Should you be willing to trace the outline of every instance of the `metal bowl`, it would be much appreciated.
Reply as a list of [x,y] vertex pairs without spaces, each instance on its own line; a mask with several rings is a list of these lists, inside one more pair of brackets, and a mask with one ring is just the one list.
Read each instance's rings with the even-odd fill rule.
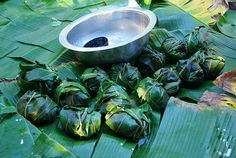
[[[59,37],[59,41],[64,47],[74,51],[79,60],[83,63],[89,65],[99,65],[115,63],[128,61],[133,58],[137,56],[141,53],[142,49],[146,44],[148,40],[150,32],[154,26],[156,22],[156,18],[155,14],[150,11],[136,8],[121,8],[103,11],[99,11],[89,14],[78,19],[71,23],[62,30]],[[96,47],[93,48],[83,47],[87,42],[95,38],[105,36],[108,40],[108,46]]]

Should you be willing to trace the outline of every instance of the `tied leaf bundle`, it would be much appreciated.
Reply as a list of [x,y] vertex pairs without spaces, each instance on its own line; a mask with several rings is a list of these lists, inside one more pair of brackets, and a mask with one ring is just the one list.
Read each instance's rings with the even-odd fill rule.
[[81,107],[87,106],[87,102],[89,98],[90,100],[90,96],[88,92],[85,87],[80,84],[81,83],[75,82],[71,82],[63,81],[58,87],[56,90],[55,98],[57,103],[61,106],[65,106],[65,105]]
[[123,64],[113,65],[111,69],[110,70],[110,78],[115,82],[120,85],[124,87],[129,91],[132,91],[137,84],[141,79],[141,75],[137,68],[133,66],[130,65],[130,63],[125,63]]
[[36,63],[34,64],[20,64],[20,67],[21,71],[19,74],[19,83],[21,87],[22,90],[26,91],[30,90],[34,90],[40,92],[44,94],[48,94],[50,96],[54,96],[55,90],[57,86],[58,86],[60,81],[56,72],[51,69],[47,66],[42,64]]
[[18,100],[17,105],[17,111],[27,119],[34,124],[38,125],[42,125],[50,123],[55,120],[56,117],[59,111],[59,106],[52,100],[46,95],[43,95],[37,92],[32,91],[28,91]]
[[202,37],[200,32],[206,27],[203,26],[199,26],[201,27],[194,28],[196,29],[185,37],[185,38],[187,42],[187,47],[188,53],[189,55],[193,55],[195,53],[200,49],[205,48],[207,44],[205,42],[203,37]]
[[143,76],[148,76],[153,75],[153,73],[164,66],[165,62],[165,56],[164,54],[157,51],[152,50],[147,48],[145,48],[145,49],[142,53],[138,58],[136,62],[136,64],[138,68]]
[[184,86],[193,87],[201,84],[203,80],[204,76],[204,73],[202,69],[198,63],[193,60],[189,59],[187,60],[182,60],[178,61],[176,65],[176,69],[179,74],[180,79],[181,77],[181,81],[182,81]]
[[220,73],[224,67],[225,65],[225,59],[220,56],[207,56],[205,59],[205,60],[201,66],[203,68],[205,77],[207,79],[213,79],[217,77]]
[[163,42],[161,46],[161,48],[164,52],[166,56],[167,61],[171,63],[174,63],[181,59],[184,59],[187,55],[187,45],[185,41],[186,40],[178,40],[177,38],[173,37],[169,37],[167,38],[163,41]]
[[75,138],[80,139],[88,139],[93,136],[97,134],[100,130],[101,122],[101,116],[100,112],[92,111],[91,111],[87,108],[82,108],[65,106],[60,112],[59,118],[62,129],[69,135]]
[[97,99],[97,107],[103,110],[101,111],[104,111],[105,110],[108,103],[111,102],[115,103],[114,102],[118,105],[124,107],[122,106],[130,105],[130,100],[129,96],[123,87],[117,84],[112,81],[107,81],[102,83],[99,90],[97,94],[96,101]]
[[179,91],[180,87],[180,85],[181,81],[177,72],[177,71],[172,68],[163,68],[159,69],[159,70],[155,72],[153,76],[156,81],[162,84],[163,87],[166,91],[168,95],[174,95]]
[[156,81],[153,79],[149,77],[145,78],[146,79],[141,80],[137,87],[136,91],[138,95],[138,96],[141,100],[142,103],[146,102],[151,106],[153,110],[159,111],[165,108],[167,103],[169,99],[169,97],[165,90],[165,89],[162,88],[161,84]]
[[204,71],[204,75],[205,79],[213,79],[217,77],[220,73],[224,67],[225,65],[225,59],[223,57],[215,55],[216,52],[214,50],[208,49],[201,49],[190,58],[192,59],[199,63],[199,64],[203,70]]
[[119,107],[114,105],[110,105],[106,107],[108,112],[105,117],[107,126],[117,134],[123,137],[134,140],[137,140],[143,137],[146,138],[150,131],[150,120],[147,116],[151,109],[150,109],[148,104],[144,104],[139,107],[133,108],[128,109],[128,108]]
[[105,71],[98,67],[92,67],[94,68],[89,68],[85,69],[85,70],[81,76],[81,81],[84,85],[92,94],[96,94],[99,89],[101,83],[102,83],[109,80],[109,77]]

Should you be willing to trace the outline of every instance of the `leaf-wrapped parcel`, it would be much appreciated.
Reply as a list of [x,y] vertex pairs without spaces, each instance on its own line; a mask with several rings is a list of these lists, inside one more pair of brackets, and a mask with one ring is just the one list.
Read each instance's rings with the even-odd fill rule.
[[101,116],[100,112],[93,111],[87,108],[65,106],[60,112],[59,119],[61,127],[69,136],[79,139],[88,139],[93,136],[97,134],[100,130],[101,122]]
[[88,92],[85,87],[81,85],[81,84],[77,82],[73,82],[63,81],[57,88],[56,90],[55,97],[57,103],[61,106],[65,106],[65,105],[81,107],[87,106],[87,102],[89,98],[90,100],[90,96]]
[[176,69],[182,82],[184,86],[191,88],[192,88],[201,84],[203,80],[204,76],[204,72],[198,63],[199,62],[197,62],[193,60],[190,59],[186,60],[179,60],[176,65]]
[[164,66],[165,62],[165,54],[146,48],[145,48],[141,55],[140,55],[136,61],[136,64],[138,68],[142,75],[143,76],[149,76],[153,75],[153,73]]
[[181,80],[180,79],[178,74],[176,70],[172,68],[162,68],[160,69],[153,74],[154,79],[158,82],[162,84],[163,87],[166,91],[168,95],[174,95],[179,91],[180,87]]
[[107,124],[109,128],[117,134],[123,137],[134,140],[138,140],[138,139],[147,137],[150,131],[150,120],[147,115],[150,111],[149,105],[145,104],[135,108],[125,108],[112,105],[107,106],[107,110],[108,112],[105,117],[106,121],[105,123]]
[[44,95],[34,91],[28,91],[18,100],[17,105],[17,111],[27,119],[34,124],[39,125],[43,125],[49,123],[50,123],[55,120],[56,117],[59,112],[60,107],[52,100],[46,95]]
[[42,64],[36,63],[34,64],[20,64],[20,68],[21,70],[19,74],[19,83],[21,87],[24,91],[31,90],[35,90],[39,92],[44,94],[48,94],[49,96],[53,96],[55,92],[56,87],[59,85],[60,81],[60,80],[58,77],[57,73],[47,66]]
[[223,57],[219,56],[207,56],[205,59],[205,60],[201,66],[204,72],[205,78],[208,79],[213,79],[217,77],[220,73],[224,67],[225,65],[225,59]]
[[137,84],[141,79],[141,75],[137,67],[131,66],[130,63],[120,63],[122,64],[113,65],[111,69],[110,70],[109,74],[111,79],[112,80],[118,84],[124,87],[129,91],[132,91]]
[[169,97],[164,88],[162,88],[161,84],[156,81],[153,79],[149,77],[144,78],[146,79],[141,80],[136,89],[139,99],[140,98],[142,103],[143,103],[147,102],[152,108],[153,110],[158,111],[159,111],[165,108],[169,99]]
[[207,45],[203,37],[202,38],[203,33],[201,33],[204,28],[205,30],[205,27],[204,26],[200,26],[196,28],[192,32],[185,37],[186,41],[187,41],[187,45],[188,53],[189,55],[193,55],[195,53],[200,49],[208,47],[207,46]]
[[105,71],[98,67],[91,67],[93,68],[89,68],[85,69],[85,70],[81,76],[81,81],[83,84],[88,90],[89,91],[94,94],[96,94],[99,89],[101,83],[102,83],[109,80],[109,76],[108,75]]
[[187,44],[185,40],[178,40],[177,38],[173,37],[168,37],[168,38],[164,40],[161,46],[161,48],[165,54],[166,56],[166,61],[172,63],[174,63],[181,59],[184,59],[187,55]]
[[130,100],[131,100],[124,87],[121,86],[112,81],[107,81],[102,83],[97,94],[96,101],[97,99],[97,107],[103,110],[101,111],[104,111],[105,110],[108,103],[111,102],[112,102],[118,105],[124,107],[122,106],[130,105]]
[[194,54],[194,55],[190,58],[198,62],[202,69],[203,69],[204,73],[204,78],[207,79],[213,79],[217,77],[220,73],[224,67],[225,65],[225,59],[223,57],[215,55],[215,51],[214,50],[206,49],[202,49],[200,50]]

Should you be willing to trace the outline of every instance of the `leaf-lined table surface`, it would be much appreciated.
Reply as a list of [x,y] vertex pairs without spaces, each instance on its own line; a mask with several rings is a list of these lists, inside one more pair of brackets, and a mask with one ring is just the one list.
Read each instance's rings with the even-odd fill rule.
[[[42,156],[49,157],[125,157],[187,157],[198,156],[202,157],[231,156],[235,156],[235,123],[232,121],[235,116],[233,112],[224,111],[222,112],[216,109],[199,110],[193,105],[185,105],[189,107],[179,107],[174,104],[173,98],[169,104],[162,120],[160,129],[159,130],[160,116],[158,113],[152,113],[152,124],[151,135],[148,142],[140,147],[135,143],[127,142],[126,139],[120,138],[114,134],[102,133],[101,136],[87,141],[80,141],[72,139],[56,128],[56,123],[42,127],[40,131],[11,108],[9,106],[9,112],[2,112],[2,106],[16,104],[18,97],[11,94],[17,94],[19,89],[14,83],[6,84],[1,82],[0,87],[0,91],[4,96],[1,95],[0,114],[0,135],[1,137],[0,146],[5,146],[0,150],[0,157],[7,156],[11,157],[13,152],[13,157],[38,157]],[[11,0],[0,4],[0,37],[1,41],[0,54],[0,78],[14,78],[19,72],[19,63],[28,63],[37,60],[43,63],[51,65],[56,65],[76,58],[59,44],[58,37],[60,30],[70,22],[81,16],[106,6],[125,6],[129,4],[129,0],[96,0],[82,1],[78,0],[72,1],[36,1],[38,0],[18,1]],[[185,3],[181,0],[179,1],[171,1],[171,5],[162,2],[158,3],[153,1],[153,4],[149,4],[150,0],[146,6],[152,8],[158,19],[157,28],[151,36],[151,40],[156,42],[157,49],[166,37],[170,35],[181,38],[192,31],[194,27],[212,22],[211,16],[218,12],[221,6],[212,12],[206,13],[206,7],[210,7],[211,2],[207,1],[198,8],[194,6],[200,3],[196,0]],[[224,72],[236,68],[236,41],[217,32],[210,31],[205,38],[211,42],[211,46],[218,51],[226,60],[226,66]],[[213,91],[220,91],[210,81],[206,81],[199,87],[195,89],[182,89],[178,96],[191,99],[197,101],[201,95],[207,88]],[[76,75],[78,69],[71,66],[72,71],[67,71],[67,67],[62,66],[58,68],[61,78],[65,78],[69,77],[77,80],[79,76]],[[221,12],[226,11],[223,5]],[[25,150],[25,155],[19,154]],[[12,140],[7,146],[3,145]],[[25,148],[21,145],[23,137],[23,142]],[[190,148],[187,152],[185,148]],[[11,135],[14,135],[14,141]]]
[[43,132],[61,144],[68,150],[76,156],[76,157],[81,158],[89,158],[91,157],[96,143],[98,139],[99,138],[93,138],[89,140],[79,140],[73,139],[71,138],[62,131],[58,129],[57,128],[57,121],[54,122],[54,123],[41,127],[40,128],[41,132]]
[[230,37],[235,38],[236,38],[236,20],[235,22],[236,16],[236,11],[234,10],[228,10],[224,15],[220,16],[218,21],[217,24],[218,29],[224,34]]
[[146,157],[153,157],[186,158],[192,157],[195,158],[204,157],[208,158],[219,157],[236,157],[236,121],[235,123],[236,111],[215,109],[210,107],[204,106],[188,103],[172,97],[169,101],[160,125],[160,126],[153,143],[154,144],[146,155]]
[[106,158],[110,158],[111,156],[115,158],[130,158],[135,148],[136,144],[128,141],[126,139],[120,138],[116,136],[104,133],[103,133],[97,143],[96,147],[92,156],[94,158],[101,158],[99,157]]
[[[38,61],[45,64],[53,65],[61,56],[68,51],[60,45],[58,40],[59,32],[70,22],[84,15],[103,7],[125,6],[128,5],[128,0],[123,0],[115,1],[109,0],[69,1],[61,1],[59,2],[55,0],[51,1],[38,1],[34,0],[26,1],[19,1],[10,0],[0,4],[0,14],[1,18],[0,23],[0,38],[2,42],[0,50],[0,73],[0,78],[15,78],[19,71],[19,63],[24,62],[33,62]],[[67,54],[67,59],[69,55],[70,60],[76,60],[73,54]],[[7,71],[10,67],[14,67],[14,71]]]
[[39,156],[46,157],[44,156],[51,157],[76,157],[64,147],[51,138],[46,135],[42,133],[22,116],[18,114],[13,106],[4,106],[0,108],[0,134],[1,138],[0,143],[1,146],[0,151],[0,157],[35,157]]

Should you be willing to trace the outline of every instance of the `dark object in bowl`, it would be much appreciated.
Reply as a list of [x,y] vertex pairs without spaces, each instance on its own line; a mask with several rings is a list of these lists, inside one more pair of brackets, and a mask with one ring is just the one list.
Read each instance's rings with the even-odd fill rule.
[[96,38],[95,38],[87,42],[84,46],[85,47],[97,47],[108,46],[108,39],[105,37],[98,37]]

